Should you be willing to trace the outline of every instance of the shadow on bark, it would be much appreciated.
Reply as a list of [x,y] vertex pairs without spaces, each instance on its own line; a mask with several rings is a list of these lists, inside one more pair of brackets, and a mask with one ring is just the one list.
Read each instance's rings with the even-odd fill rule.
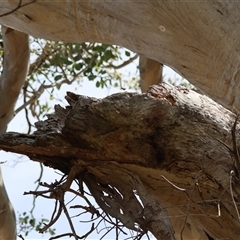
[[[127,93],[115,94],[103,99],[96,99],[78,95],[68,92],[66,98],[70,106],[63,108],[59,106],[55,106],[55,113],[49,115],[47,120],[36,123],[37,131],[32,135],[13,133],[5,133],[0,136],[0,149],[25,154],[31,159],[43,163],[47,166],[60,170],[66,175],[61,181],[51,185],[45,185],[48,189],[44,192],[30,192],[30,193],[54,198],[57,205],[52,222],[63,211],[69,219],[64,203],[64,195],[66,191],[72,192],[71,183],[75,180],[80,188],[74,193],[82,198],[87,198],[84,187],[84,182],[94,198],[105,214],[118,219],[122,225],[139,233],[137,240],[145,233],[149,231],[158,239],[208,239],[208,235],[215,238],[237,239],[240,232],[238,205],[239,205],[238,168],[237,157],[238,147],[233,142],[239,138],[237,122],[235,115],[207,97],[182,87],[176,87],[166,84],[151,87],[147,94]],[[97,210],[88,205],[88,209],[93,215],[100,216]],[[75,238],[79,237],[73,228],[71,233]]]

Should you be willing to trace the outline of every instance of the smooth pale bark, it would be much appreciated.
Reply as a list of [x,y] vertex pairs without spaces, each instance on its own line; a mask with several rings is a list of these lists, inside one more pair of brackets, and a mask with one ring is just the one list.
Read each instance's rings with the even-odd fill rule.
[[[4,47],[4,56],[3,71],[0,77],[0,132],[5,132],[8,123],[12,120],[14,108],[15,103],[18,98],[20,91],[25,80],[28,68],[29,52],[28,35],[12,29],[7,27],[2,26],[2,31]],[[16,238],[16,224],[14,211],[7,195],[4,185],[1,172],[1,165],[0,167],[0,240],[12,240]],[[0,159],[0,163],[4,161],[4,159]]]
[[[239,169],[236,169],[230,152],[233,148],[231,130],[236,116],[207,97],[184,88],[174,87],[167,84],[163,84],[159,86],[152,86],[147,94],[124,93],[112,95],[104,99],[98,99],[79,96],[69,93],[67,97],[70,106],[64,109],[59,106],[56,106],[54,115],[50,115],[48,120],[36,123],[37,129],[34,135],[29,135],[14,133],[6,133],[0,136],[0,148],[5,150],[28,155],[33,160],[68,173],[72,167],[78,168],[80,175],[83,169],[86,174],[82,176],[88,184],[94,176],[100,182],[114,185],[123,195],[128,193],[130,187],[137,189],[132,179],[139,179],[149,197],[150,202],[159,201],[159,207],[163,206],[168,212],[175,231],[175,239],[180,239],[181,232],[183,232],[183,239],[207,239],[205,232],[217,239],[238,239],[240,232],[240,223],[237,216],[240,191],[238,175]],[[239,127],[237,126],[236,136],[239,140]],[[233,198],[237,205],[237,209],[234,205]],[[158,219],[160,226],[162,222]],[[124,191],[126,185],[126,193]]]
[[[226,1],[216,0],[204,1],[200,0],[196,1],[142,1],[130,0],[126,2],[121,0],[109,1],[52,0],[39,0],[24,7],[8,15],[0,18],[0,23],[12,27],[36,37],[71,42],[90,41],[121,45],[145,56],[171,67],[192,83],[214,99],[233,111],[240,111],[240,80],[240,60],[239,56],[240,44],[240,32],[237,27],[240,20],[240,1]],[[0,14],[5,14],[16,7],[20,1],[0,0]]]
[[141,92],[146,92],[149,88],[150,86],[155,85],[156,85],[162,82],[162,79],[163,65],[157,61],[154,60],[143,56],[140,56],[139,59],[139,63],[140,81]]
[[14,210],[10,201],[9,200],[6,190],[4,186],[3,177],[2,179],[1,167],[0,170],[0,240],[12,240],[16,239],[16,222]]
[[13,116],[14,107],[19,95],[21,89],[25,81],[28,69],[29,53],[30,53],[29,48],[28,35],[22,33],[10,28],[2,26],[2,30],[4,47],[4,58],[3,71],[0,77],[0,132],[5,132],[7,125],[11,120]]

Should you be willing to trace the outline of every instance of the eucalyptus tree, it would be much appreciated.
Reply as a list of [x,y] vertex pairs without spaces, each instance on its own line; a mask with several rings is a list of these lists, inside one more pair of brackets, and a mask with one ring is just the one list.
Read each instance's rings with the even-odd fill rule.
[[[103,101],[88,99],[69,93],[66,97],[69,102],[69,108],[64,109],[56,107],[56,113],[43,124],[39,122],[37,133],[45,137],[44,124],[61,133],[63,137],[61,142],[56,134],[54,145],[56,151],[59,142],[87,159],[73,161],[73,165],[65,165],[60,159],[57,165],[45,155],[39,151],[36,156],[32,156],[32,148],[36,147],[34,140],[24,144],[21,140],[13,145],[10,138],[18,136],[3,134],[1,148],[27,154],[34,160],[43,162],[61,170],[68,175],[66,181],[58,184],[63,190],[68,191],[70,182],[80,177],[79,184],[84,182],[101,207],[112,216],[120,220],[125,226],[136,230],[133,224],[138,224],[141,233],[151,231],[157,237],[163,236],[167,239],[184,238],[207,239],[208,237],[236,239],[240,230],[238,206],[239,190],[237,186],[239,166],[237,120],[235,113],[239,111],[240,105],[238,90],[239,86],[239,32],[236,24],[240,19],[240,3],[236,1],[180,1],[144,1],[140,3],[136,1],[125,2],[119,1],[112,2],[52,1],[34,0],[27,3],[7,1],[2,1],[0,9],[0,23],[27,34],[49,40],[69,42],[100,42],[105,44],[122,46],[162,64],[170,66],[193,84],[199,91],[204,93],[222,105],[219,105],[208,98],[183,88],[172,88],[169,84],[151,88],[149,92],[140,96],[128,94],[114,96]],[[78,135],[72,126],[75,117],[85,120],[88,116],[101,122],[102,128],[98,128],[93,122],[79,124]],[[132,193],[139,195],[142,205],[135,204],[134,214],[128,209],[124,212],[127,197],[133,199],[132,207],[136,200]],[[110,171],[105,170],[107,166],[99,163],[96,159],[102,159],[100,154],[94,155],[100,149],[104,150]],[[104,144],[111,140],[112,152],[104,148],[99,141],[95,142],[94,137],[105,140]],[[78,136],[82,144],[77,146],[65,135],[67,132],[75,141]],[[107,207],[116,206],[109,198],[122,205],[113,212]],[[154,210],[160,212],[154,220],[150,206],[159,206]],[[74,163],[85,167],[74,173]],[[58,81],[62,79],[62,71],[54,69],[61,73],[53,77]],[[92,72],[85,72],[89,78],[94,78],[96,69]],[[15,49],[19,50],[27,41],[20,41]],[[95,168],[85,163],[95,158]],[[121,180],[127,186],[127,178],[130,188],[121,189]],[[121,113],[119,122],[115,121],[117,113]],[[66,150],[61,157],[66,160],[65,154],[70,153]],[[133,119],[128,115],[131,111],[135,114]],[[60,124],[55,126],[56,119],[60,119]],[[125,164],[129,161],[129,165],[121,165],[121,158]],[[70,53],[69,61],[76,55]],[[116,169],[116,164],[120,164],[121,168]],[[119,179],[112,177],[118,173]],[[15,30],[8,28],[7,33]],[[84,155],[82,148],[89,154]],[[135,129],[130,135],[129,129]],[[119,134],[118,127],[124,134]],[[73,160],[78,155],[72,154]],[[136,130],[131,124],[135,122]],[[133,120],[140,119],[138,124]],[[24,150],[17,146],[25,146]],[[161,138],[154,134],[156,131]],[[102,196],[103,191],[107,196]]]

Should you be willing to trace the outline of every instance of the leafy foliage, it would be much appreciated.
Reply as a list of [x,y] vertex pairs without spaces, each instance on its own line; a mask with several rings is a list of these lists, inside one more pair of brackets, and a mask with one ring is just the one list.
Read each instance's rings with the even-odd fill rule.
[[[44,218],[38,219],[34,218],[34,217],[29,215],[27,212],[22,212],[24,213],[19,214],[18,219],[18,224],[19,232],[24,233],[26,237],[27,235],[28,237],[29,232],[33,230],[38,231],[46,224],[50,221],[49,220]],[[50,228],[45,232],[48,233],[51,235],[54,235],[55,233],[55,229],[51,228]]]

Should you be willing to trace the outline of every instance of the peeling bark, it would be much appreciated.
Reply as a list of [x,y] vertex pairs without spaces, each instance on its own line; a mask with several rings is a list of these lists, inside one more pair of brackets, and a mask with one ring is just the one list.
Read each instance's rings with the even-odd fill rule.
[[[129,186],[134,187],[126,175],[132,175],[139,179],[147,192],[146,199],[156,199],[163,208],[167,210],[175,232],[175,238],[180,239],[181,232],[184,239],[207,239],[205,232],[215,238],[238,239],[240,232],[240,223],[237,216],[237,210],[234,206],[233,199],[238,206],[240,192],[238,174],[239,169],[235,167],[232,154],[232,137],[231,132],[236,116],[207,97],[181,87],[174,87],[167,84],[163,84],[158,86],[154,86],[145,94],[123,93],[110,96],[104,99],[90,98],[69,93],[66,98],[70,105],[64,109],[57,105],[54,114],[49,116],[48,120],[36,123],[37,130],[34,135],[29,135],[14,133],[5,133],[0,136],[0,148],[9,151],[25,154],[33,160],[68,173],[73,166],[78,168],[79,173],[88,181],[94,177],[103,183],[112,184],[123,191],[127,189],[129,195]],[[239,139],[239,127],[237,126],[237,139]]]
[[[136,0],[126,1],[88,1],[72,0],[54,1],[38,0],[6,16],[0,18],[0,23],[31,35],[45,39],[72,42],[89,41],[120,45],[159,62],[172,68],[198,88],[229,109],[240,112],[240,97],[238,93],[240,89],[240,60],[239,56],[240,42],[240,31],[238,31],[238,24],[240,20],[240,2],[215,0],[205,1],[144,1],[140,3]],[[0,1],[0,14],[5,14],[17,7],[18,1]]]

